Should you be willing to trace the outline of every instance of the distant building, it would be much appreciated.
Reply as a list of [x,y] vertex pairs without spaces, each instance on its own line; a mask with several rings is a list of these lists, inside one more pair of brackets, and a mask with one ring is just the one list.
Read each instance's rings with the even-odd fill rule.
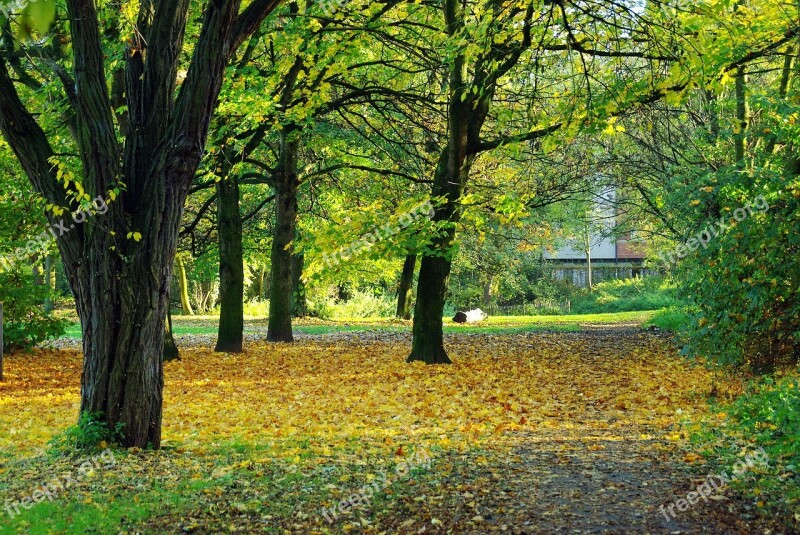
[[[584,236],[569,240],[561,247],[552,252],[545,251],[544,258],[554,269],[554,277],[559,280],[570,280],[576,287],[587,287],[590,267],[592,284],[605,280],[652,275],[655,271],[643,268],[646,242],[629,233],[623,237],[615,236],[614,228],[617,224],[616,191],[610,187],[599,194],[589,215]],[[589,254],[587,259],[586,248],[588,239]]]

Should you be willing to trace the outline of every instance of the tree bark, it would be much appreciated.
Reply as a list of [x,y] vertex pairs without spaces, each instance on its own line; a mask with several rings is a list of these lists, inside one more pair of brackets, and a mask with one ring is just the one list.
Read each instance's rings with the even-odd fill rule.
[[215,351],[219,352],[238,353],[242,351],[243,335],[244,273],[242,243],[242,226],[239,203],[240,197],[238,179],[229,173],[227,179],[221,180],[216,184],[217,190],[220,267],[220,316],[217,341]]
[[[432,240],[431,252],[423,255],[417,285],[417,297],[414,310],[412,350],[407,362],[419,361],[429,364],[447,364],[451,363],[443,344],[443,325],[442,321],[448,280],[451,269],[451,256],[456,224],[459,218],[458,201],[463,193],[464,179],[467,175],[471,160],[465,156],[458,158],[450,157],[451,149],[443,150],[432,185],[433,197],[445,197],[445,203],[437,208],[433,218],[435,222],[444,224],[441,233]],[[463,146],[451,139],[451,147],[463,150]],[[460,124],[465,128],[467,124]]]
[[411,313],[412,309],[413,287],[414,276],[417,258],[416,254],[408,254],[405,258],[398,287],[398,296],[396,316],[401,319],[410,320],[412,316]]
[[297,163],[299,144],[297,140],[289,139],[293,136],[290,128],[281,132],[280,154],[275,183],[276,194],[275,203],[275,228],[271,252],[270,283],[270,298],[267,340],[273,342],[292,342],[292,245],[295,235],[297,212],[297,198],[298,182]]

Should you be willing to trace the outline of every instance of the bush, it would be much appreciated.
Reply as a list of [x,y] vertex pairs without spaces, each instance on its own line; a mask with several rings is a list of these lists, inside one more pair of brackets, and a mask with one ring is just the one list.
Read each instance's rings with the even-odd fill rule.
[[572,304],[572,312],[579,314],[655,310],[673,307],[680,307],[683,303],[679,298],[676,284],[670,280],[659,277],[646,277],[606,281],[596,284],[592,291],[575,298]]
[[316,295],[308,297],[309,315],[328,320],[343,320],[355,318],[392,318],[396,311],[396,302],[392,297],[384,295],[377,295],[365,291],[355,290],[347,301],[337,301],[333,297]]
[[683,308],[671,308],[659,310],[649,321],[644,324],[645,327],[653,326],[674,333],[684,333],[686,329],[690,326],[693,318],[691,314],[685,311],[687,309]]
[[0,273],[0,300],[3,304],[4,323],[3,328],[3,348],[7,351],[23,350],[31,348],[40,342],[63,334],[67,325],[66,321],[45,314],[43,310],[43,303],[50,290],[45,286],[34,284],[31,275],[16,270]]
[[713,416],[706,421],[696,423],[692,438],[702,449],[706,456],[722,465],[731,466],[741,458],[742,450],[762,448],[766,453],[769,466],[764,469],[751,472],[734,485],[754,502],[759,502],[759,512],[764,516],[775,518],[784,523],[790,532],[797,533],[800,528],[800,518],[795,514],[800,504],[800,447],[800,383],[795,373],[787,377],[779,378],[766,377],[751,384],[745,393],[728,406],[714,407]]
[[76,425],[69,427],[61,434],[53,438],[50,442],[50,446],[56,450],[68,452],[74,449],[87,449],[105,447],[102,443],[120,442],[124,437],[124,423],[117,423],[113,429],[108,425],[102,412],[94,413],[82,412]]
[[[763,170],[755,179],[746,173],[720,172],[714,178],[720,182],[728,181],[724,190],[711,200],[719,205],[720,218],[728,227],[678,265],[685,295],[696,303],[699,311],[692,328],[688,349],[690,353],[710,357],[724,365],[736,367],[744,366],[756,373],[766,373],[785,366],[792,366],[800,360],[800,236],[797,230],[800,219],[800,177],[789,178]],[[700,225],[697,232],[702,232],[705,227]]]

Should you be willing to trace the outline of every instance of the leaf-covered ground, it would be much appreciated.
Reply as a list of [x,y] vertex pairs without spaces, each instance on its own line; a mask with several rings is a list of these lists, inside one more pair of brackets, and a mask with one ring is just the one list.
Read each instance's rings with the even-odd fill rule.
[[[579,333],[478,334],[458,333],[446,337],[454,366],[428,367],[404,362],[410,344],[407,332],[349,333],[305,339],[293,345],[251,344],[243,355],[216,354],[206,348],[182,348],[182,361],[166,364],[164,447],[160,452],[116,451],[114,466],[96,468],[62,492],[12,516],[0,510],[0,533],[217,533],[221,532],[510,533],[754,533],[758,521],[747,505],[721,493],[667,519],[659,509],[696,488],[697,472],[690,471],[687,462],[696,460],[678,424],[706,412],[708,394],[731,388],[700,367],[691,367],[661,338],[636,330],[601,330]],[[48,440],[72,423],[77,413],[81,363],[76,351],[44,350],[7,359],[7,382],[0,384],[0,504],[22,500],[47,480],[79,469],[87,454],[44,453]]]

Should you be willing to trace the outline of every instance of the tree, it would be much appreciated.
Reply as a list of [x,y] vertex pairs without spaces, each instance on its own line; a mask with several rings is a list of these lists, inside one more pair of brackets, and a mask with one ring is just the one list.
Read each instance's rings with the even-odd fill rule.
[[408,254],[405,258],[398,286],[398,293],[396,317],[407,320],[411,319],[412,302],[413,294],[413,285],[417,256],[416,254]]
[[618,117],[631,109],[683,91],[690,85],[692,79],[679,69],[671,69],[683,52],[677,44],[697,33],[697,27],[703,27],[702,18],[686,25],[672,23],[673,17],[659,5],[634,6],[623,3],[604,4],[582,1],[509,4],[494,2],[479,7],[450,0],[442,2],[444,24],[444,85],[448,95],[446,146],[442,149],[433,179],[431,197],[439,201],[434,219],[442,229],[422,256],[415,309],[412,349],[408,360],[431,364],[451,362],[443,346],[442,319],[448,277],[450,272],[457,225],[472,169],[480,155],[504,146],[527,144],[525,149],[545,155],[554,150],[561,141],[572,139],[580,133],[595,133],[605,128],[615,132]]
[[[239,0],[212,1],[205,8],[184,81],[177,90],[178,72],[184,69],[182,53],[189,19],[190,2],[142,2],[119,64],[102,47],[120,48],[117,42],[104,42],[104,35],[115,35],[129,23],[104,12],[102,19],[93,0],[67,0],[67,13],[72,52],[70,60],[57,64],[56,73],[62,81],[66,98],[75,115],[74,143],[80,158],[59,163],[48,137],[22,99],[8,71],[7,51],[0,58],[0,131],[17,156],[33,187],[54,208],[47,213],[52,225],[61,209],[92,208],[87,201],[99,197],[108,200],[108,213],[61,233],[57,241],[82,324],[84,362],[81,390],[81,413],[101,413],[111,429],[123,423],[125,446],[161,446],[163,370],[162,357],[169,282],[177,244],[179,225],[189,187],[202,157],[210,123],[227,65],[243,41],[252,34],[280,0],[256,0],[240,12]],[[109,94],[109,73],[118,81]]]

